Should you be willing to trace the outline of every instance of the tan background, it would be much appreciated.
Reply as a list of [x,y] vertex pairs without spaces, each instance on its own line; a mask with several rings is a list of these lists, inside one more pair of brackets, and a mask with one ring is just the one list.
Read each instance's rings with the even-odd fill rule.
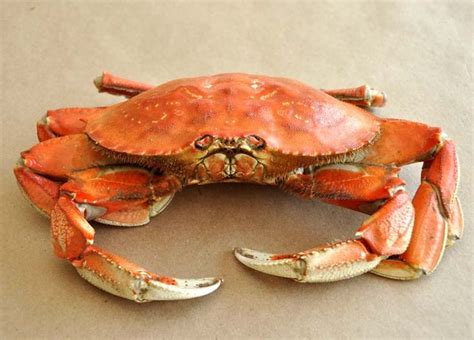
[[[472,338],[472,319],[472,200],[472,6],[470,2],[269,2],[124,2],[48,2],[3,2],[1,6],[2,69],[1,74],[2,169],[1,332],[6,338],[23,337],[75,338],[84,337],[204,337],[209,338],[250,337],[296,338],[333,337],[415,337]],[[180,277],[217,275],[227,280],[217,293],[196,300],[139,305],[104,293],[81,280],[71,265],[52,256],[48,222],[26,203],[17,188],[11,170],[20,152],[35,144],[35,122],[47,109],[69,106],[98,106],[116,102],[122,99],[97,93],[91,81],[104,70],[153,84],[180,77],[236,71],[260,73],[294,78],[322,88],[355,86],[367,82],[387,92],[390,100],[381,115],[417,120],[441,127],[457,142],[463,177],[459,191],[466,215],[466,237],[447,253],[435,275],[413,282],[399,282],[368,275],[335,284],[301,284],[247,270],[234,259],[231,250],[235,245],[274,252],[303,250],[323,242],[350,237],[365,216],[317,202],[303,201],[271,188],[236,184],[192,187],[177,195],[171,205],[146,227],[127,229],[97,226],[97,243],[157,272]],[[413,193],[418,182],[420,165],[415,165],[402,172]]]

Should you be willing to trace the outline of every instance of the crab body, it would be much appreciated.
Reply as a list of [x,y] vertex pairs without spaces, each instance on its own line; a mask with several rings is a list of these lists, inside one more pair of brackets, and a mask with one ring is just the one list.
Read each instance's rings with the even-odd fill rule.
[[[180,299],[205,295],[218,288],[221,281],[215,278],[187,280],[158,276],[93,245],[94,231],[87,220],[122,226],[143,225],[164,209],[176,192],[188,185],[221,182],[251,182],[276,186],[305,198],[314,198],[372,215],[359,229],[354,239],[325,245],[297,254],[274,255],[238,248],[234,252],[241,262],[254,269],[304,282],[336,281],[371,271],[382,276],[400,279],[412,279],[433,271],[441,259],[445,247],[461,236],[463,226],[461,209],[456,194],[458,175],[454,144],[437,128],[414,122],[379,118],[363,108],[384,105],[385,94],[364,85],[354,89],[317,90],[293,80],[245,74],[231,74],[175,80],[156,87],[104,74],[95,81],[99,90],[129,97],[126,101],[108,107],[94,108],[72,108],[50,111],[37,127],[40,143],[23,153],[15,174],[25,194],[39,210],[51,218],[54,249],[58,256],[69,260],[83,277],[93,284],[111,293],[141,302],[153,300]],[[422,183],[412,203],[404,189],[404,183],[398,176],[399,166],[423,160]]]

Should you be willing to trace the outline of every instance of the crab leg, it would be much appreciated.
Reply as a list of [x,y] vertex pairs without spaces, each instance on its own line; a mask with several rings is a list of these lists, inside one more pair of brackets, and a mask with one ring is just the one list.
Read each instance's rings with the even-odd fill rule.
[[154,86],[130,80],[112,75],[106,72],[105,72],[94,80],[94,83],[100,92],[106,92],[110,94],[117,95],[122,95],[128,98],[132,97],[150,89],[154,87]]
[[[60,136],[82,133],[86,125],[87,120],[94,116],[102,113],[108,107],[96,107],[92,108],[64,108],[53,110],[49,110],[45,116],[37,122],[37,135],[40,142]],[[104,72],[103,74],[95,79],[94,83],[100,92],[105,92],[116,95],[123,95],[129,98],[147,90],[153,88],[153,86],[121,78]]]
[[339,200],[362,201],[367,202],[390,198],[405,182],[398,177],[399,168],[390,166],[377,166],[361,164],[335,164],[333,165],[323,166],[306,172],[290,174],[282,181],[281,186],[282,189],[295,193],[303,197],[312,199],[317,198],[331,200]]
[[374,203],[374,207],[366,203],[366,209],[374,210],[379,205],[383,205],[370,219],[365,222],[356,235],[361,238],[324,245],[299,253],[284,255],[268,254],[246,249],[236,249],[235,254],[241,262],[254,269],[278,276],[288,277],[303,282],[318,282],[339,280],[362,274],[376,267],[381,260],[395,253],[401,253],[406,249],[411,232],[413,209],[406,193],[400,190],[404,182],[398,178],[398,168],[355,164],[339,164],[326,166],[302,173],[290,174],[281,184],[282,188],[306,198],[322,198],[331,202],[337,201],[344,205],[348,201],[351,208],[361,210],[362,206],[352,205],[357,202]]
[[72,172],[94,166],[112,164],[115,162],[105,157],[93,148],[86,135],[79,134],[50,139],[36,145],[30,149],[21,153],[22,158],[18,162],[17,167],[13,170],[22,191],[30,202],[43,214],[49,216],[59,196],[59,190],[61,185],[69,176]]
[[33,206],[45,216],[49,216],[59,197],[59,193],[60,183],[44,177],[25,167],[20,162],[19,166],[14,169],[14,173],[17,179],[17,181],[25,197],[31,202]]
[[373,269],[384,259],[390,256],[403,253],[407,248],[411,234],[413,222],[413,207],[406,192],[400,190],[386,204],[364,222],[355,235],[360,238],[325,245],[294,254],[273,254],[263,253],[248,249],[237,248],[234,252],[238,260],[249,267],[265,273],[294,279],[300,282],[327,282],[345,279],[365,273]]
[[45,116],[37,122],[37,134],[39,141],[43,141],[60,136],[83,133],[85,128],[87,119],[103,112],[108,107],[96,107],[94,108],[65,108],[53,110],[49,110]]
[[341,89],[321,90],[324,92],[334,97],[339,100],[358,106],[367,108],[374,107],[380,107],[384,106],[387,100],[387,97],[385,93],[372,88],[368,85],[362,85],[355,88]]
[[[56,255],[70,261],[81,276],[94,285],[110,293],[139,302],[158,300],[186,299],[206,295],[218,288],[222,281],[212,278],[185,280],[156,275],[114,254],[93,245],[95,231],[87,220],[95,220],[104,223],[122,226],[133,226],[147,224],[150,216],[154,216],[164,209],[173,196],[174,192],[180,189],[180,183],[174,176],[155,176],[145,169],[122,166],[91,168],[81,171],[71,170],[75,167],[81,167],[85,164],[66,157],[63,163],[55,167],[51,165],[50,158],[43,155],[50,153],[52,157],[58,156],[72,139],[80,140],[81,135],[72,135],[46,141],[24,153],[24,159],[20,166],[15,170],[19,183],[32,203],[51,218],[53,244]],[[61,178],[68,178],[67,182],[62,185],[41,175],[37,171]],[[88,147],[82,146],[82,152],[86,152]]]
[[[357,275],[370,270],[379,275],[401,280],[414,279],[434,271],[441,260],[445,247],[451,244],[462,235],[463,224],[462,213],[456,194],[458,178],[457,158],[454,143],[446,138],[438,128],[432,128],[423,124],[397,120],[381,120],[381,137],[368,150],[361,162],[371,166],[375,165],[396,167],[419,161],[425,161],[422,176],[422,182],[415,196],[412,204],[400,186],[404,182],[395,182],[383,187],[388,195],[396,194],[391,198],[365,222],[356,234],[359,238],[348,242],[336,243],[302,252],[288,255],[279,255],[267,254],[245,249],[236,249],[235,254],[240,261],[250,267],[271,274],[292,278],[304,282],[334,281]],[[366,175],[361,176],[356,171],[351,175],[349,165],[331,166],[342,172],[338,173],[333,169],[320,168],[308,175],[298,174],[289,177],[283,185],[284,188],[309,198],[320,197],[334,203],[358,210],[363,211],[357,203],[375,199],[363,191],[367,188],[372,195],[378,191],[370,187],[378,180],[371,179],[366,185],[361,181]],[[374,202],[383,203],[383,190],[382,196]],[[362,251],[357,255],[354,244]],[[325,198],[324,192],[334,195]],[[390,244],[399,244],[392,250]],[[366,169],[361,163],[358,167]],[[375,204],[369,208],[376,208]]]
[[[405,280],[418,278],[423,274],[430,274],[435,270],[443,255],[445,247],[452,244],[462,236],[463,224],[462,211],[456,193],[459,178],[455,145],[437,128],[432,128],[422,124],[397,120],[384,120],[382,124],[382,136],[373,147],[363,161],[369,163],[394,163],[398,165],[407,164],[418,161],[425,161],[422,173],[422,182],[415,195],[413,202],[416,212],[413,236],[407,251],[399,256],[382,262],[373,272],[380,275],[392,278]],[[388,148],[392,148],[391,152],[385,152]]]
[[[368,108],[373,107],[381,107],[385,105],[387,98],[386,94],[367,85],[362,85],[355,88],[323,90],[322,91],[342,101],[350,103],[354,105]],[[105,72],[93,81],[100,92],[106,92],[115,95],[122,95],[129,98],[151,89],[156,86],[130,80]]]
[[325,202],[368,214],[372,214],[382,206],[397,191],[406,183],[398,177],[399,168],[392,166],[377,166],[361,164],[347,164],[336,164],[321,167],[301,173],[290,174],[281,184],[281,188],[285,190],[299,195],[305,198],[313,199],[317,198]]
[[[115,222],[108,224],[129,225],[144,224],[148,222],[148,217],[158,212],[156,204],[162,209],[169,201],[177,189],[177,179],[168,177],[151,178],[149,173],[142,169],[123,167],[106,169],[89,169],[72,179],[61,187],[62,194],[51,214],[53,243],[56,255],[70,261],[81,276],[92,284],[112,294],[139,302],[145,302],[155,300],[172,300],[187,299],[207,295],[218,288],[221,281],[215,278],[193,279],[177,279],[152,273],[114,254],[93,245],[94,230],[86,219],[92,219],[102,222],[104,217]],[[135,207],[145,207],[146,219],[140,219],[141,215]],[[124,224],[123,217],[136,218],[133,223]],[[148,206],[150,199],[155,202],[149,210]]]
[[67,179],[68,175],[74,171],[85,169],[95,166],[113,164],[117,162],[106,157],[99,151],[94,148],[92,143],[86,135],[82,134],[75,134],[47,140],[35,145],[30,149],[21,153],[22,158],[21,163],[37,173],[43,174],[60,179]]
[[[372,107],[381,107],[385,105],[387,98],[386,94],[367,85],[362,85],[355,88],[323,90],[322,91],[342,101],[350,103],[357,106],[369,108]],[[115,95],[122,95],[129,98],[151,89],[156,86],[130,80],[104,72],[103,74],[95,79],[94,83],[100,92],[106,92]]]
[[57,256],[69,260],[81,276],[95,286],[115,295],[139,302],[146,302],[154,300],[174,300],[194,298],[209,294],[218,288],[221,282],[219,279],[212,278],[194,279],[179,279],[158,275],[148,271],[132,263],[127,260],[93,245],[94,230],[84,217],[87,212],[81,212],[81,206],[65,195],[60,197],[57,204],[51,213],[53,245]]

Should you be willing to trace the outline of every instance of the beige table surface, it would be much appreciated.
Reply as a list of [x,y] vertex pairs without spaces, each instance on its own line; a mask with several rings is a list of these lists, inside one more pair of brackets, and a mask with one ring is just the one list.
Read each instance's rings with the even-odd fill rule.
[[[2,128],[1,181],[1,333],[3,338],[131,338],[146,337],[171,338],[235,338],[248,337],[291,338],[414,337],[473,338],[473,279],[472,194],[472,38],[473,8],[470,2],[320,2],[262,1],[114,2],[1,2],[1,124]],[[47,109],[71,106],[97,106],[118,102],[121,98],[97,93],[91,81],[104,70],[138,80],[157,84],[174,78],[236,71],[284,76],[325,88],[347,87],[368,83],[389,93],[389,105],[378,114],[422,121],[442,128],[457,142],[463,177],[458,191],[465,210],[466,231],[464,239],[448,250],[436,274],[413,282],[397,282],[368,274],[351,280],[330,284],[303,284],[250,271],[235,260],[230,250],[236,245],[277,252],[304,250],[323,242],[351,237],[365,216],[314,201],[305,201],[268,187],[234,184],[188,188],[178,195],[166,210],[146,227],[125,229],[97,225],[97,243],[159,273],[180,277],[220,276],[226,281],[215,294],[195,300],[140,305],[107,294],[84,282],[67,262],[55,258],[51,250],[48,221],[31,208],[18,191],[11,170],[20,152],[35,144],[35,122]],[[420,166],[415,164],[402,172],[411,193],[417,188]]]

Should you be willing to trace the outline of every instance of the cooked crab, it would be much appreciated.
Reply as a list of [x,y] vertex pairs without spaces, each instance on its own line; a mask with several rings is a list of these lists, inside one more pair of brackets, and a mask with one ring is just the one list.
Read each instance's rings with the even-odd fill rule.
[[[14,172],[22,190],[35,207],[51,219],[54,254],[71,262],[83,278],[107,292],[140,302],[192,298],[208,294],[219,287],[221,280],[215,278],[179,279],[157,275],[94,245],[94,230],[88,221],[127,227],[143,225],[165,208],[175,193],[188,185],[221,182],[250,182],[275,186],[305,198],[316,199],[372,215],[358,229],[353,239],[319,246],[299,253],[278,255],[240,248],[234,250],[237,260],[259,271],[304,282],[323,282],[341,280],[368,272],[395,279],[409,280],[434,271],[442,257],[445,247],[461,237],[463,226],[461,208],[457,197],[458,169],[454,143],[438,128],[411,121],[379,118],[363,108],[384,105],[385,94],[365,85],[353,89],[317,90],[293,80],[248,74],[230,74],[175,80],[156,87],[104,74],[94,82],[100,91],[127,96],[128,100],[108,107],[88,108],[68,108],[49,111],[36,127],[40,143],[23,153]],[[424,162],[420,185],[413,200],[410,199],[398,174],[400,167],[415,162]]]

